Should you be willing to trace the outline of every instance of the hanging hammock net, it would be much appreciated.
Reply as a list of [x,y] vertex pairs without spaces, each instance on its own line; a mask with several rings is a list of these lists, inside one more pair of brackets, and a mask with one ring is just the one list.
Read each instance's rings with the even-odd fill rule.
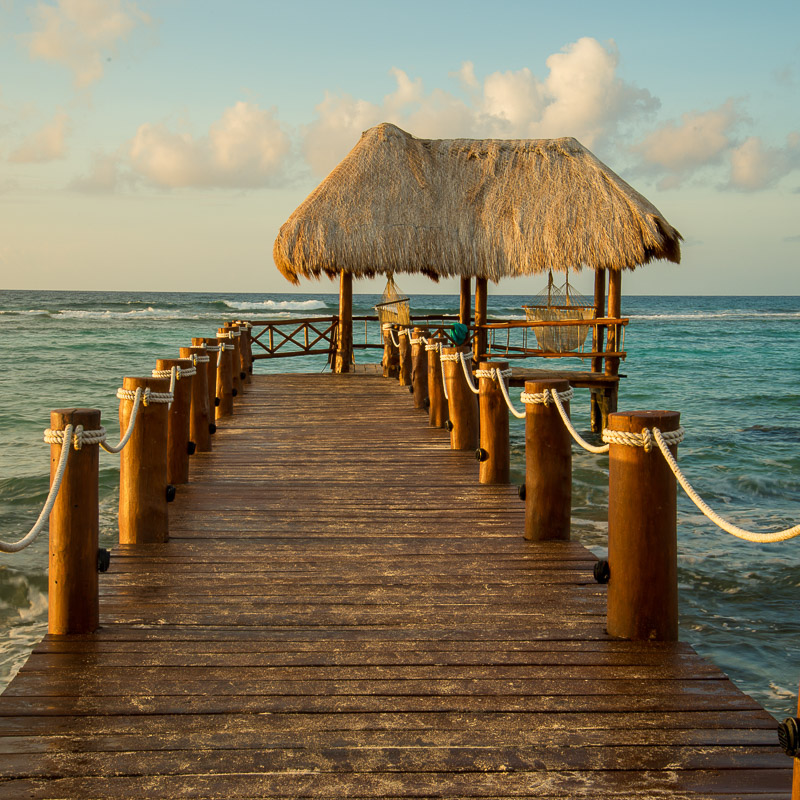
[[[569,284],[568,275],[563,285],[556,287],[550,270],[547,287],[524,307],[528,321],[558,321],[590,319],[595,317],[594,303],[574,290]],[[590,325],[572,325],[570,326],[540,326],[533,329],[539,348],[544,351],[560,353],[583,350]]]
[[391,275],[390,274],[380,302],[375,306],[381,325],[389,323],[396,324],[407,328],[411,326],[409,297],[401,294]]

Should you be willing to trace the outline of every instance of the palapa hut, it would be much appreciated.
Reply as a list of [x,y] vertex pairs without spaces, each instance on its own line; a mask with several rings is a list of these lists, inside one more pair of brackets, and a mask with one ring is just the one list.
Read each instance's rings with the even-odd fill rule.
[[352,278],[397,273],[422,273],[436,280],[442,276],[462,278],[462,317],[469,314],[470,278],[476,277],[475,324],[486,320],[486,281],[558,270],[595,269],[595,305],[599,318],[605,314],[605,271],[609,270],[608,317],[620,316],[621,272],[660,258],[679,263],[681,236],[649,202],[573,138],[521,140],[421,140],[391,124],[383,123],[365,132],[350,153],[288,218],[275,241],[273,253],[278,270],[295,285],[301,277],[340,276],[340,336],[335,369],[346,372],[350,364]]

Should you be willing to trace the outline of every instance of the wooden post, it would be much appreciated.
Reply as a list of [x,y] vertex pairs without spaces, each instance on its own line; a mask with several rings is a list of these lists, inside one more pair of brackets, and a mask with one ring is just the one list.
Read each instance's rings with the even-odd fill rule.
[[486,324],[487,318],[488,296],[488,286],[486,278],[477,277],[475,289],[475,323],[476,331],[474,341],[474,349],[473,358],[476,363],[482,359],[487,349],[487,332],[484,330],[480,330],[478,326]]
[[[595,271],[594,290],[594,312],[595,318],[601,318],[605,316],[606,269],[599,269]],[[603,408],[604,396],[597,392],[590,391],[590,421],[592,433],[602,431],[604,413]],[[604,347],[605,333],[605,327],[595,326],[592,329],[592,348],[594,352],[602,352]],[[598,373],[603,372],[603,359],[601,355],[592,359],[591,370]]]
[[451,360],[463,351],[469,358],[471,351],[471,347],[444,347],[441,353],[443,361],[445,385],[447,389],[451,449],[476,451],[479,443],[479,413],[477,396],[472,392],[466,381],[460,360]]
[[[193,376],[187,376],[175,381],[174,398],[169,408],[167,455],[167,483],[175,485],[187,483],[189,478],[190,413],[193,389]],[[182,370],[191,368],[192,362],[188,359],[157,359],[154,374],[168,372],[175,366]]]
[[[168,541],[167,471],[168,405],[151,401],[147,406],[140,404],[135,427],[131,437],[120,455],[119,544],[156,543]],[[155,393],[168,393],[170,379],[147,377],[124,377],[122,389],[134,391],[138,388],[148,388]],[[121,433],[126,432],[133,407],[132,400],[121,399],[119,412]]]
[[[526,404],[526,495],[525,538],[531,540],[570,540],[570,526],[572,476],[571,471],[571,437],[553,401],[548,404]],[[569,387],[568,380],[526,381],[525,393],[536,394],[551,388],[564,393]],[[563,402],[565,408],[569,414],[569,402]]]
[[233,414],[233,400],[235,388],[233,384],[233,357],[234,349],[224,329],[218,329],[217,343],[221,346],[219,363],[216,376],[216,396],[219,401],[215,411],[215,418],[219,419]]
[[468,326],[471,324],[471,277],[462,277],[460,280],[460,295],[459,322]]
[[[621,270],[610,270],[608,292],[608,317],[613,318],[621,318]],[[614,352],[618,350],[619,340],[619,330],[617,325],[610,325],[608,331],[606,352]],[[619,358],[612,358],[606,357],[605,364],[605,375],[617,375],[619,371]]]
[[444,427],[448,417],[448,402],[444,395],[444,389],[439,354],[436,346],[441,344],[444,340],[440,338],[433,338],[425,345],[427,354],[427,372],[429,403],[429,427]]
[[[93,633],[99,626],[98,576],[97,568],[99,521],[98,477],[99,473],[99,444],[85,444],[77,451],[70,440],[62,445],[51,444],[51,484],[55,474],[63,446],[70,449],[61,487],[49,518],[49,599],[48,632],[55,635]],[[67,424],[82,425],[87,432],[100,429],[101,412],[95,409],[61,409],[51,411],[50,426],[52,430],[63,430]]]
[[179,351],[181,358],[196,361],[195,365],[196,373],[192,381],[192,390],[190,410],[190,441],[194,443],[198,452],[207,452],[212,450],[210,425],[211,417],[211,411],[209,407],[208,376],[207,366],[210,361],[210,357],[203,347],[181,347]]
[[412,373],[412,384],[415,409],[426,410],[429,401],[428,394],[428,354],[425,348],[425,344],[421,341],[425,331],[415,326],[413,330],[413,343],[411,347]]
[[241,397],[243,394],[243,385],[244,371],[242,367],[241,346],[241,335],[239,332],[239,326],[227,322],[224,327],[230,336],[228,343],[234,346],[231,369],[233,386],[233,397]]
[[340,275],[339,314],[337,331],[336,354],[334,369],[334,373],[345,373],[350,371],[353,358],[352,300],[352,272],[342,271]]
[[392,338],[392,331],[388,329],[382,330],[384,345],[384,353],[382,361],[383,373],[383,377],[398,378],[399,374],[399,352]]
[[408,334],[408,329],[404,328],[399,332],[399,366],[398,377],[400,386],[412,386],[412,368],[411,347]]
[[251,340],[251,326],[249,322],[243,321],[237,321],[241,335],[240,340],[240,353],[242,360],[242,368],[245,374],[244,381],[246,384],[252,383],[252,378],[253,366]]
[[[793,775],[791,800],[800,800],[800,758],[796,755],[793,759]],[[798,699],[798,719],[800,719],[800,693]]]
[[216,426],[214,422],[216,409],[218,402],[216,391],[217,375],[219,357],[219,342],[216,338],[202,337],[196,337],[191,340],[193,346],[198,346],[207,348],[206,352],[209,357],[209,361],[205,364],[206,368],[206,377],[209,399],[209,413],[210,417],[209,428],[212,435],[216,432]]
[[[508,484],[510,479],[509,411],[497,379],[481,376],[478,381],[480,420],[480,457],[479,482],[483,484]],[[489,372],[493,369],[501,372],[508,369],[508,362],[481,362],[478,369]],[[507,378],[502,379],[509,385]]]
[[[678,636],[676,481],[656,443],[648,453],[641,447],[611,443],[609,453],[609,475],[608,542],[610,577],[608,588],[607,630],[611,636],[641,640],[676,641]],[[662,432],[673,431],[679,427],[679,413],[671,411],[636,411],[610,414],[609,430],[639,433],[646,428],[658,427]],[[676,454],[677,446],[671,446],[671,451]]]

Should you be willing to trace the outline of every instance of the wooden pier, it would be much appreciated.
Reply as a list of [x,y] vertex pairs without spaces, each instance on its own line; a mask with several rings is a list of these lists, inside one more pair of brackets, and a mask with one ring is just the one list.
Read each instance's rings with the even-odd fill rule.
[[170,508],[168,543],[114,547],[110,572],[100,576],[100,630],[93,635],[47,636],[0,699],[0,798],[525,797],[572,798],[786,798],[791,788],[792,762],[777,747],[775,720],[686,644],[614,641],[605,633],[606,589],[592,579],[593,556],[577,542],[531,542],[523,539],[524,509],[513,486],[480,486],[473,453],[451,451],[447,433],[430,426],[398,383],[367,374],[255,376],[232,416],[219,420],[213,451],[192,456],[192,476]]

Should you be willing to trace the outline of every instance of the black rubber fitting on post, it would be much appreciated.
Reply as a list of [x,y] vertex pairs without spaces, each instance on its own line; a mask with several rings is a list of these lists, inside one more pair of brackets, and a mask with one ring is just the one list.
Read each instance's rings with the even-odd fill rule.
[[412,394],[414,393],[414,389],[413,384],[411,385],[409,385],[408,390],[409,388],[409,393]]
[[246,372],[242,371],[240,373],[240,379],[244,380],[247,376]]
[[166,488],[166,499],[167,503],[173,502],[176,496],[176,488],[173,484],[168,484]]
[[248,370],[251,375],[253,374],[253,367],[251,366],[249,366]]
[[191,456],[195,454],[196,450],[196,443],[190,440],[187,444],[187,451],[189,456]]
[[232,391],[232,396],[235,397],[237,396],[238,392],[239,391],[235,388],[233,388]]
[[783,722],[778,725],[778,738],[781,747],[788,756],[797,758],[800,754],[800,719],[796,718],[786,718]]
[[600,584],[608,584],[610,577],[610,570],[609,561],[602,559],[596,562],[593,569],[593,573],[595,581]]
[[217,426],[213,423],[209,423],[209,433],[211,434],[215,434],[217,430]]
[[526,499],[526,485],[527,484],[523,483],[518,486],[518,493],[520,500],[525,501]]
[[483,448],[478,448],[475,452],[476,461],[483,462],[489,459],[489,453]]
[[448,419],[444,424],[444,428],[449,432],[453,431],[454,426],[452,422]]
[[107,572],[110,564],[111,556],[110,552],[104,548],[99,548],[97,552],[97,570],[99,573],[103,573]]
[[215,407],[219,407],[221,402],[221,401],[219,397],[215,397],[215,401],[214,403]]
[[423,406],[426,410],[429,410],[430,406],[430,401],[429,397],[426,397],[424,401]]

